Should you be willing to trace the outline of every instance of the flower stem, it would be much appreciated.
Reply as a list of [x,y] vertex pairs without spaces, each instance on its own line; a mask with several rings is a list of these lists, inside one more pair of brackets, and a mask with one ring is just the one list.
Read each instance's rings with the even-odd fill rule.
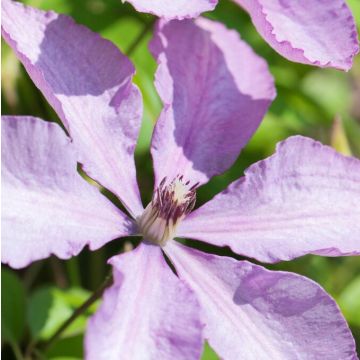
[[93,252],[92,251],[89,255],[89,262],[90,266],[89,268],[88,287],[93,290],[97,289],[99,285],[101,285],[102,281],[104,277],[104,274],[106,274],[106,255],[105,250],[106,249],[102,248],[100,250]]
[[64,271],[63,265],[61,261],[57,258],[55,256],[51,256],[49,259],[49,263],[52,270],[53,275],[55,283],[59,288],[63,289],[67,287],[68,283],[66,275]]
[[156,18],[155,18],[145,25],[143,29],[135,39],[134,41],[129,47],[126,51],[125,54],[128,56],[130,56],[141,42],[149,30],[150,29],[151,29],[156,20]]
[[79,266],[77,257],[72,257],[72,258],[68,260],[65,264],[69,280],[70,280],[71,286],[76,287],[82,286],[81,285],[81,279],[79,270]]
[[112,284],[113,278],[111,274],[109,274],[104,281],[100,287],[77,309],[74,312],[60,327],[52,337],[46,342],[42,346],[42,350],[47,350],[59,337],[66,329],[75,319],[86,311],[97,299],[101,297],[105,289]]
[[11,340],[10,345],[13,351],[14,355],[16,359],[17,360],[24,360],[24,358],[22,354],[21,350],[19,346],[16,342],[12,342]]

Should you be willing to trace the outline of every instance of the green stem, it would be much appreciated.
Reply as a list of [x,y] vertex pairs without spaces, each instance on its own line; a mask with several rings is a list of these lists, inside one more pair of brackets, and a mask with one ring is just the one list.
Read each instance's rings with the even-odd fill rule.
[[59,288],[63,289],[67,287],[68,286],[68,282],[65,274],[62,262],[57,258],[55,256],[51,256],[49,259],[49,263],[53,274],[55,283]]
[[60,327],[52,337],[46,342],[42,345],[42,350],[47,350],[53,344],[75,319],[86,311],[97,299],[101,297],[105,289],[112,284],[113,278],[111,274],[106,277],[106,278],[102,285],[79,307],[74,312]]
[[130,56],[141,42],[149,30],[150,29],[151,29],[156,20],[155,18],[145,25],[143,29],[135,39],[134,41],[129,47],[126,51],[125,54],[128,56]]
[[11,347],[13,351],[14,355],[16,359],[17,360],[24,360],[24,357],[19,346],[16,342],[11,341],[10,344]]
[[95,252],[91,252],[89,257],[90,263],[89,275],[90,281],[89,287],[91,290],[96,289],[102,283],[102,279],[103,279],[106,272],[105,266],[106,264],[106,258],[105,249],[103,248]]
[[81,286],[81,280],[80,276],[78,260],[77,257],[72,257],[72,258],[68,260],[65,264],[66,264],[66,268],[67,272],[71,285],[71,286],[75,286],[77,287]]

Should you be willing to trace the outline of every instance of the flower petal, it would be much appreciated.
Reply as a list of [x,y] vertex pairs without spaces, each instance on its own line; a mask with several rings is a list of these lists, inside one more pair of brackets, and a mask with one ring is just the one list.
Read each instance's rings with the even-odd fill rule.
[[224,171],[231,166],[259,124],[275,94],[273,80],[264,61],[260,58],[241,40],[235,31],[227,30],[222,24],[199,18],[195,23],[189,20],[166,23],[160,22],[154,39],[151,44],[151,49],[159,64],[156,76],[156,87],[164,104],[164,108],[156,125],[152,141],[152,152],[156,177],[156,186],[166,176],[173,179],[178,173],[195,182],[205,183],[211,177]]
[[126,0],[134,6],[137,11],[141,12],[150,13],[159,17],[167,19],[167,20],[176,19],[192,18],[197,17],[203,12],[213,10],[219,0],[163,0],[159,1],[155,0]]
[[244,261],[202,253],[185,247],[175,242],[169,242],[165,249],[174,263],[178,273],[192,288],[197,296],[205,314],[206,325],[204,329],[205,336],[213,348],[222,359],[325,359],[329,360],[348,359],[356,359],[355,344],[346,322],[333,299],[317,284],[302,276],[285,272],[267,270],[260,266]]
[[274,262],[280,260],[287,260],[310,253],[328,256],[351,255],[360,254],[360,201],[360,160],[341,155],[331,148],[313,140],[296,135],[277,145],[277,152],[272,156],[253,165],[245,172],[245,176],[232,184],[223,192],[184,219],[178,231],[181,236],[203,240],[219,246],[228,245],[236,252],[266,262]]
[[110,360],[129,358],[133,360],[148,359],[154,359],[170,360],[175,359],[184,360],[199,359],[202,349],[202,330],[203,326],[199,318],[199,305],[193,293],[186,284],[176,277],[166,263],[160,248],[156,246],[142,243],[136,250],[113,258],[110,261],[113,266],[114,284],[105,293],[103,302],[95,315],[90,319],[86,335],[86,359],[103,359]]
[[352,60],[359,50],[357,33],[355,23],[349,8],[344,0],[326,0],[320,1],[312,0],[308,1],[304,0],[234,0],[248,11],[257,30],[272,47],[287,59],[297,62],[325,67],[333,67],[349,71],[352,65]]
[[30,117],[2,117],[2,261],[16,268],[24,267],[34,260],[45,258],[52,254],[64,259],[79,253],[86,244],[95,249],[114,238],[133,234],[133,224],[121,211],[116,208],[95,188],[82,179],[76,171],[77,162],[74,148],[62,130],[57,124]]
[[112,44],[86,28],[75,23],[71,18],[51,12],[45,12],[10,1],[4,0],[2,4],[2,31],[4,38],[13,49],[34,82],[59,115],[78,149],[79,159],[88,174],[114,193],[119,196],[125,207],[135,216],[142,212],[142,206],[136,181],[136,173],[133,155],[140,126],[142,109],[141,96],[138,90],[132,83],[133,67],[129,60]]

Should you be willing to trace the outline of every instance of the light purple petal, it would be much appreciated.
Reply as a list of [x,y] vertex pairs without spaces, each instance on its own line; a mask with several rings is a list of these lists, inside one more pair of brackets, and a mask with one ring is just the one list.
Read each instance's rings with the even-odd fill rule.
[[143,360],[148,359],[175,360],[186,360],[199,359],[202,349],[202,331],[203,325],[199,317],[200,307],[193,293],[184,282],[176,277],[166,263],[160,247],[142,243],[136,250],[113,258],[110,261],[113,266],[114,284],[105,292],[102,304],[96,314],[90,319],[86,335],[86,359],[91,360],[115,360],[122,359]]
[[257,30],[272,47],[287,59],[297,62],[325,67],[333,67],[346,70],[351,69],[353,57],[359,52],[357,30],[351,12],[344,0],[270,0],[234,0],[248,11]]
[[64,259],[78,254],[85,245],[89,244],[91,249],[96,249],[114,238],[133,234],[133,223],[95,188],[82,179],[76,171],[76,156],[73,146],[63,131],[57,124],[30,117],[2,117],[2,225],[2,261],[16,268],[24,267],[34,260],[45,258],[52,254]]
[[154,0],[126,0],[134,6],[137,11],[141,12],[150,13],[152,14],[168,20],[174,19],[178,19],[191,18],[198,17],[202,12],[209,11],[214,9],[218,1],[216,0],[160,0],[162,1]]
[[224,171],[230,167],[259,124],[275,94],[273,80],[264,61],[260,58],[241,40],[235,31],[227,30],[222,24],[199,18],[195,23],[189,20],[166,23],[160,22],[155,36],[151,44],[151,49],[159,65],[156,75],[156,87],[164,104],[164,108],[156,125],[152,141],[152,152],[156,177],[156,186],[166,175],[171,179],[179,173],[194,182],[206,183],[210,177]]
[[141,96],[138,90],[131,82],[134,69],[129,60],[112,44],[86,28],[75,23],[71,18],[51,12],[45,12],[7,0],[2,0],[2,31],[4,38],[13,49],[32,79],[59,115],[78,149],[79,159],[88,174],[117,195],[129,211],[135,216],[142,212],[142,206],[136,181],[135,167],[133,155],[140,126],[142,109]]
[[206,241],[219,246],[228,245],[236,252],[266,262],[291,259],[309,253],[327,256],[352,255],[360,254],[360,163],[358,159],[343,156],[331,148],[313,140],[296,135],[279,144],[274,155],[253,165],[245,171],[245,176],[232,184],[223,192],[184,219],[178,231],[179,235]]
[[205,337],[221,358],[229,360],[248,359],[303,359],[352,360],[357,359],[354,341],[346,322],[333,299],[317,284],[302,276],[285,272],[267,270],[260,266],[244,261],[202,253],[185,247],[175,242],[169,242],[165,250],[171,258],[180,277],[184,279],[194,291],[198,298],[205,314],[206,325],[204,329]]

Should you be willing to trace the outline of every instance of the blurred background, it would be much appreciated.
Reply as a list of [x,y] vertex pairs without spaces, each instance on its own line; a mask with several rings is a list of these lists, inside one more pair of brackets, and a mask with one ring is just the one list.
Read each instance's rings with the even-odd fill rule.
[[[204,16],[215,19],[238,31],[257,53],[266,59],[275,78],[278,95],[261,125],[232,168],[222,175],[214,178],[198,191],[197,206],[201,205],[227,186],[232,181],[240,177],[249,165],[272,154],[276,143],[294,134],[306,135],[335,147],[338,151],[360,157],[360,54],[356,58],[352,70],[347,73],[329,69],[320,69],[287,61],[270,48],[257,33],[246,13],[238,6],[227,0],[220,0],[216,10]],[[2,359],[24,359],[27,351],[34,343],[47,341],[65,320],[101,285],[111,268],[105,263],[112,255],[131,249],[140,239],[129,239],[113,241],[94,253],[84,249],[78,257],[67,261],[61,261],[55,257],[34,263],[19,272],[2,265]],[[25,2],[33,6],[71,15],[76,21],[85,25],[109,39],[131,58],[137,70],[135,81],[142,90],[145,105],[142,128],[136,152],[137,174],[144,204],[151,199],[153,186],[152,169],[149,147],[152,129],[161,109],[161,103],[152,84],[156,65],[147,48],[147,44],[152,34],[153,16],[138,13],[129,5],[118,0],[31,0]],[[306,256],[295,261],[285,262],[265,267],[291,271],[304,275],[318,282],[336,299],[350,325],[360,351],[360,257],[330,258],[314,256]],[[30,80],[10,49],[2,41],[2,114],[37,116],[47,120],[58,121],[56,115]],[[96,310],[99,300],[74,322],[48,350],[36,353],[38,358],[64,360],[83,358],[83,337],[87,318]],[[360,25],[360,0],[348,0],[359,29]],[[226,249],[215,250],[198,243],[197,248],[242,259]],[[202,360],[214,360],[219,358],[206,344]]]

